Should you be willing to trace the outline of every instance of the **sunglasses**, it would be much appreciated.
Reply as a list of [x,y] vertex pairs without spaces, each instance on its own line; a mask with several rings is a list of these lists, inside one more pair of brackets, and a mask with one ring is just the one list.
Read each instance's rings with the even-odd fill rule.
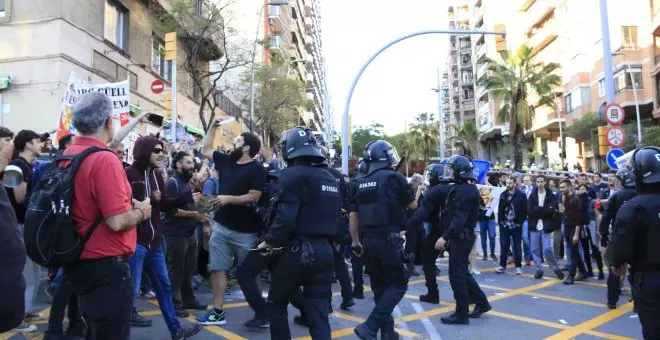
[[160,154],[164,152],[164,150],[162,149],[154,149],[153,152],[155,154]]

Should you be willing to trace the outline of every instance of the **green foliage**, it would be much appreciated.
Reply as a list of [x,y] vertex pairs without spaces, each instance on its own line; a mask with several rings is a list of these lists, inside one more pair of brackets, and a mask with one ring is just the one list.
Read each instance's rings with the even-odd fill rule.
[[594,135],[594,131],[599,126],[603,125],[605,123],[600,118],[596,112],[589,112],[582,117],[574,120],[566,127],[564,131],[567,137],[570,137],[582,142],[586,141],[590,141]]
[[364,147],[372,140],[383,139],[386,137],[383,131],[383,125],[375,122],[372,122],[369,126],[364,126],[354,127],[352,134],[352,142],[351,144],[352,154],[358,157],[361,157],[363,152]]
[[453,125],[452,128],[454,129],[456,138],[455,146],[461,147],[463,150],[463,154],[471,157],[475,157],[472,146],[477,144],[478,140],[479,133],[476,125],[476,121],[472,120],[465,120],[462,125]]
[[[189,81],[188,87],[195,88],[200,95],[195,100],[199,102],[198,114],[204,130],[208,129],[208,124],[214,119],[216,110],[221,107],[222,96],[216,95],[230,89],[223,80],[226,73],[234,69],[251,64],[251,49],[246,44],[234,40],[232,36],[235,31],[227,25],[229,12],[228,7],[233,2],[229,0],[201,0],[202,10],[201,16],[196,13],[199,0],[167,0],[169,8],[166,12],[157,2],[151,2],[150,11],[156,19],[154,30],[160,38],[169,32],[176,32],[178,50],[183,52],[184,58],[179,54],[177,60],[182,61],[174,72],[183,70],[187,73]],[[210,69],[208,61],[215,60],[215,67]]]
[[[493,99],[503,101],[498,116],[500,120],[509,122],[509,130],[513,139],[515,170],[521,170],[524,147],[524,131],[530,128],[533,122],[535,109],[545,106],[556,108],[556,98],[554,89],[562,85],[561,77],[556,74],[560,67],[557,63],[535,62],[536,52],[532,46],[523,45],[513,53],[509,53],[503,62],[484,57],[482,63],[486,65],[486,74],[478,80],[478,84],[488,90]],[[530,97],[534,93],[538,99],[535,105],[530,105]]]
[[[660,126],[656,125],[646,126],[644,122],[642,122],[642,142],[641,146],[656,146],[660,145]],[[637,146],[638,139],[637,134],[637,122],[633,122],[628,124],[623,125],[624,130],[626,134],[626,143],[621,149],[627,152],[634,150]]]
[[[267,134],[271,136],[279,137],[283,131],[287,130],[297,125],[299,111],[308,103],[305,94],[305,85],[296,78],[289,77],[289,66],[282,60],[278,58],[274,58],[270,65],[263,65],[258,67],[255,71],[255,84],[259,85],[255,91],[255,108],[254,112],[256,124],[256,131]],[[246,75],[244,82],[249,87],[250,82],[249,75]],[[245,101],[250,101],[248,96]]]
[[332,147],[335,151],[337,156],[341,156],[342,152],[342,145],[341,136],[336,132],[334,132],[332,138]]

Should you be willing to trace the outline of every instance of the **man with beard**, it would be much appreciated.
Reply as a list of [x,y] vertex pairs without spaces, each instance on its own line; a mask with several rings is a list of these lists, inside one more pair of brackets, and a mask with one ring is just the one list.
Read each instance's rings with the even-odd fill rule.
[[[187,313],[176,313],[173,305],[171,285],[161,243],[161,238],[163,231],[160,215],[161,211],[171,211],[190,204],[194,204],[194,197],[190,191],[175,198],[169,198],[167,188],[164,187],[164,181],[159,168],[163,167],[165,162],[165,151],[163,142],[152,136],[146,136],[138,139],[135,143],[133,151],[134,161],[132,165],[126,169],[126,174],[132,188],[134,199],[143,200],[149,197],[152,208],[152,213],[150,218],[138,226],[136,251],[130,261],[134,284],[134,293],[137,297],[141,283],[143,267],[149,277],[156,294],[160,309],[173,339],[185,339],[193,336],[201,330],[201,326],[183,327],[179,322],[176,316],[187,317]],[[133,317],[133,326],[146,326],[150,324],[150,320],[146,320],[134,310]]]
[[207,314],[197,318],[197,321],[203,325],[222,325],[226,323],[226,317],[223,308],[227,282],[226,272],[233,267],[235,257],[238,268],[257,241],[257,233],[263,229],[263,220],[253,205],[260,200],[266,181],[266,174],[263,165],[253,160],[254,156],[260,151],[261,142],[256,135],[246,132],[235,138],[233,142],[233,149],[229,155],[214,150],[213,141],[218,126],[222,125],[222,118],[217,118],[211,126],[203,142],[202,154],[213,163],[219,175],[219,186],[220,194],[209,201],[212,205],[218,207],[212,223],[212,231],[209,243],[209,267],[214,295],[213,308]]
[[[198,310],[206,310],[206,306],[198,302],[195,298],[192,286],[192,279],[197,267],[197,238],[195,234],[198,224],[202,224],[202,230],[205,235],[210,235],[210,220],[203,214],[195,210],[195,203],[188,203],[176,210],[166,213],[164,221],[165,225],[166,255],[169,276],[172,286],[172,293],[175,310],[191,309]],[[195,193],[191,181],[194,174],[195,164],[190,153],[180,151],[174,153],[172,161],[173,175],[167,182],[167,191],[171,197],[192,196],[195,201],[200,200],[201,194]]]

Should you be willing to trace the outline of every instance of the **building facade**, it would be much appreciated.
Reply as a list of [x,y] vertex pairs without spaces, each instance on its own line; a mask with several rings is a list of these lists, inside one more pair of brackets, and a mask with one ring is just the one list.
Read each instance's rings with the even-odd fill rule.
[[[449,119],[448,140],[453,148],[458,140],[456,137],[456,129],[462,126],[466,120],[475,120],[475,100],[472,39],[470,34],[452,34],[450,38],[449,50],[446,67],[445,87],[448,88],[447,95],[447,105],[449,108]],[[448,20],[450,29],[466,30],[471,30],[471,13],[468,1],[462,0],[456,2],[448,7]]]
[[[602,37],[599,13],[599,0],[516,0],[512,1],[472,0],[473,28],[494,31],[506,31],[506,37],[473,35],[474,73],[478,81],[486,72],[480,61],[484,56],[502,61],[507,52],[514,51],[523,44],[531,45],[537,52],[536,62],[557,63],[562,67],[558,71],[564,84],[553,91],[557,99],[556,108],[540,107],[536,109],[532,127],[526,133],[524,163],[555,167],[565,163],[570,169],[579,164],[582,169],[602,169],[602,155],[598,155],[598,141],[591,138],[583,140],[573,138],[564,134],[566,127],[589,112],[597,112],[606,100],[604,83]],[[660,45],[660,1],[635,0],[625,1],[608,0],[609,19],[616,101],[626,108],[626,123],[636,122],[636,111],[639,106],[640,117],[647,125],[660,116],[658,88],[660,68],[660,51],[655,48]],[[477,99],[476,110],[482,151],[485,157],[493,161],[503,162],[510,157],[507,122],[497,116],[501,105],[477,85],[475,89]],[[561,139],[563,135],[565,154],[561,152]],[[530,98],[533,106],[537,98]]]
[[[167,88],[171,87],[172,72],[177,72],[177,109],[179,121],[191,128],[198,135],[203,135],[199,112],[200,93],[194,87],[190,78],[182,67],[172,71],[172,63],[164,60],[164,37],[156,33],[154,10],[167,13],[169,5],[166,0],[42,0],[36,1],[0,0],[0,77],[11,74],[12,80],[9,88],[0,91],[2,102],[2,119],[1,124],[13,130],[30,129],[41,132],[54,130],[57,126],[60,108],[70,74],[76,74],[83,83],[98,84],[130,80],[130,102],[132,111],[148,111],[167,119],[172,115],[167,108],[167,91],[156,95],[150,90],[153,80],[162,80]],[[157,133],[161,128],[154,123],[141,126],[141,133]],[[176,57],[180,66],[186,57],[180,49]],[[240,122],[224,129],[240,132]],[[209,60],[204,60],[200,67],[207,68]],[[226,115],[218,110],[217,114]]]
[[289,0],[288,5],[267,5],[264,20],[267,28],[264,33],[264,37],[268,43],[264,45],[264,62],[268,63],[270,58],[277,54],[289,61],[297,79],[306,84],[307,98],[310,103],[311,109],[300,107],[298,124],[307,126],[321,135],[324,142],[329,142],[334,133],[334,123],[330,108],[326,78],[326,71],[322,40],[321,9],[320,0]]

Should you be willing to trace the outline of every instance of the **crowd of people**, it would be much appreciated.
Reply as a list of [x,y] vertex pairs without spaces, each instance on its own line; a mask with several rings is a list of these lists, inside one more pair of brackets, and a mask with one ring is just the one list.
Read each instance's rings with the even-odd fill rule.
[[[0,126],[0,171],[11,165],[23,176],[20,183],[0,188],[0,218],[2,222],[0,288],[6,295],[0,307],[0,331],[36,332],[33,322],[45,318],[35,306],[44,276],[52,302],[44,339],[129,339],[131,327],[152,327],[152,321],[140,315],[136,298],[155,299],[173,340],[194,337],[204,326],[226,324],[225,298],[230,280],[235,278],[255,316],[243,324],[250,329],[270,328],[271,339],[291,338],[286,311],[289,302],[301,312],[293,321],[309,328],[313,339],[330,339],[331,285],[337,280],[341,287],[341,309],[351,309],[355,299],[364,299],[363,269],[370,276],[376,307],[366,321],[354,328],[358,338],[373,339],[379,331],[383,339],[398,339],[393,327],[392,311],[405,294],[409,277],[419,275],[414,267],[421,264],[428,290],[419,300],[439,304],[436,259],[448,252],[450,282],[456,301],[456,313],[441,319],[445,324],[466,324],[492,309],[473,276],[480,274],[476,265],[479,237],[483,260],[498,262],[497,274],[503,274],[511,264],[519,276],[523,265],[536,267],[535,279],[545,276],[544,263],[567,285],[590,278],[605,279],[605,266],[609,269],[607,301],[609,308],[616,309],[621,287],[621,260],[610,264],[606,253],[618,209],[637,194],[633,170],[608,175],[605,184],[602,175],[551,176],[532,171],[526,174],[493,171],[485,184],[503,188],[496,210],[487,210],[477,188],[472,161],[461,155],[428,167],[424,175],[415,175],[408,181],[395,167],[399,160],[395,149],[384,140],[369,143],[352,179],[329,166],[327,150],[318,144],[310,130],[298,127],[284,133],[281,143],[282,156],[264,165],[260,138],[248,131],[235,138],[230,151],[214,148],[213,139],[222,120],[216,118],[198,149],[170,143],[159,136],[140,136],[133,145],[130,165],[122,140],[146,118],[146,113],[114,132],[111,100],[102,93],[86,93],[74,105],[71,118],[78,134],[61,136],[55,149],[50,135],[24,130],[15,133]],[[85,243],[68,263],[61,259],[56,237],[46,243],[33,240],[43,234],[65,232],[68,227]],[[52,213],[39,209],[41,200],[51,203],[48,189],[58,175],[70,193],[70,202],[52,198]],[[207,279],[213,294],[210,307],[198,301],[194,288]],[[271,282],[267,299],[262,296],[258,280],[263,276]],[[178,320],[190,316],[190,311],[206,311],[189,326]],[[66,216],[72,223],[43,224],[55,216]],[[467,309],[470,303],[477,303],[472,313]],[[346,264],[352,263],[352,279]],[[497,234],[500,252],[496,252]]]

